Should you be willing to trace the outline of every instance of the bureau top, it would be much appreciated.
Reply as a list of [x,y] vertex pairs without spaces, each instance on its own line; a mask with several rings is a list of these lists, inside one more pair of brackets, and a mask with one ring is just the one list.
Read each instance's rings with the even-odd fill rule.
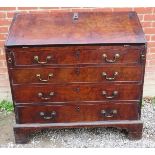
[[23,13],[19,13],[15,14],[9,33],[8,38],[5,45],[7,46],[34,45],[58,45],[63,44],[61,45],[68,44],[66,45],[73,44],[71,45],[78,44],[100,44],[123,43],[144,43],[146,42],[143,31],[136,13],[134,12],[119,12],[115,13],[93,12],[85,12],[73,13],[69,12],[65,13],[61,13],[55,12],[57,13],[33,13],[29,14]]

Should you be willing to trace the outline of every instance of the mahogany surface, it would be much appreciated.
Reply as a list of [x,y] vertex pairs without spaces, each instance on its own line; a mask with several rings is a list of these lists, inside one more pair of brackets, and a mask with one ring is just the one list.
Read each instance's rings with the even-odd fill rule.
[[[54,123],[58,122],[62,123],[71,122],[80,122],[95,121],[114,120],[134,120],[139,118],[137,111],[138,109],[138,104],[129,103],[125,104],[115,102],[117,103],[100,104],[102,103],[85,104],[67,105],[52,105],[32,106],[18,106],[16,110],[17,110],[18,123],[22,124],[23,123],[50,123],[54,122]],[[108,111],[110,109],[117,110],[117,114],[115,114],[111,117],[105,117],[102,113],[101,115],[101,110],[106,110]],[[54,116],[53,119],[44,119],[43,116],[40,116],[40,112],[44,112],[46,117],[50,117],[52,110],[56,112],[55,118]]]
[[142,130],[143,124],[141,120],[141,111],[146,55],[146,41],[138,18],[136,12],[106,13],[82,13],[60,13],[17,13],[14,17],[5,46],[6,56],[11,89],[15,112],[16,123],[14,127],[15,139],[16,143],[28,143],[28,135],[35,131],[50,128],[93,127],[115,127],[127,130],[130,138],[139,140],[142,136]]
[[117,43],[144,43],[145,39],[137,15],[133,12],[122,12],[114,13],[94,12],[96,13],[82,12],[78,13],[78,19],[74,21],[74,13],[59,13],[44,13],[30,14],[32,15],[26,14],[19,14],[17,13],[12,24],[11,32],[6,44],[7,46],[22,45],[43,45],[64,44],[80,44]]
[[[44,66],[52,66],[59,65],[57,66],[67,65],[71,65],[80,64],[80,65],[97,64],[97,65],[108,64],[107,63],[103,57],[103,54],[107,54],[108,59],[113,59],[114,55],[116,54],[120,54],[120,56],[119,61],[110,64],[121,64],[119,63],[128,64],[137,64],[141,63],[140,55],[141,55],[142,50],[145,50],[143,45],[138,45],[140,46],[135,45],[127,46],[117,45],[119,46],[65,46],[59,47],[61,46],[55,47],[26,47],[26,49],[23,45],[23,48],[19,47],[18,48],[12,47],[11,54],[15,61],[11,63],[15,66],[22,66],[26,67],[31,66],[39,66],[37,67]],[[38,64],[34,60],[34,56],[38,55],[40,61],[45,61],[45,60],[47,56],[52,56],[51,60],[49,60],[47,64],[42,65]]]
[[[14,95],[14,99],[16,103],[21,103],[25,102],[29,103],[29,102],[33,103],[38,102],[58,102],[77,101],[90,101],[117,100],[137,100],[137,102],[140,98],[140,93],[139,93],[141,89],[140,85],[130,84],[123,84],[125,85],[119,84],[113,84],[109,83],[107,84],[75,84],[47,85],[21,85],[15,86],[13,87]],[[115,97],[111,99],[106,99],[106,95],[102,95],[103,90],[107,92],[107,96],[112,96],[114,91],[118,91],[118,95]],[[38,93],[42,92],[44,97],[49,97],[49,99],[47,100],[41,99],[41,97],[38,97]],[[50,92],[53,92],[54,94],[53,96],[49,96]]]
[[[115,72],[118,72],[118,75],[116,75],[115,79],[110,80],[110,82],[137,82],[142,80],[142,75],[143,69],[142,71],[142,66],[117,66],[113,67],[113,65],[109,65],[107,66],[97,66],[89,67],[91,66],[83,67],[77,67],[79,66],[73,67],[61,67],[41,68],[25,68],[11,69],[12,80],[13,84],[25,84],[32,83],[41,84],[39,83],[46,84],[51,83],[55,84],[74,83],[84,82],[86,83],[93,82],[100,83],[109,82],[109,80],[104,76],[101,74],[104,72],[106,73],[108,78],[111,77],[113,78]],[[41,79],[43,80],[47,80],[50,73],[54,75],[47,81],[40,81],[40,79],[35,75],[40,74]]]

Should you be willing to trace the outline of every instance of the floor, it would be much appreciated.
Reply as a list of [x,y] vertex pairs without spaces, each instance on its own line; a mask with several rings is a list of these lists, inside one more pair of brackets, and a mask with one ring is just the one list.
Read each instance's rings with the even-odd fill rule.
[[97,148],[101,147],[102,148],[106,147],[107,148],[112,148],[116,147],[123,148],[135,147],[142,148],[155,148],[155,108],[154,110],[152,104],[146,102],[142,109],[142,119],[144,122],[144,126],[143,137],[141,140],[133,141],[129,140],[121,130],[110,128],[81,129],[56,129],[48,130],[41,132],[35,134],[31,136],[31,141],[27,144],[20,144],[16,145],[14,142],[14,138],[13,133],[12,126],[14,122],[14,115],[13,113],[7,114],[1,112],[0,115],[0,128],[1,132],[0,139],[0,147],[10,147],[10,148],[14,147],[18,148],[19,147],[34,148],[38,147],[43,148],[58,148],[62,147],[69,148],[76,148],[74,147],[83,148],[89,148],[87,147]]

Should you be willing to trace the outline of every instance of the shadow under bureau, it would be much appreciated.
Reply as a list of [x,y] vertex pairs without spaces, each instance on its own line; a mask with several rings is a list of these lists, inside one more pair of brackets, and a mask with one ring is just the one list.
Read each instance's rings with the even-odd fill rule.
[[97,12],[92,13],[83,12],[78,13],[30,13],[32,14],[19,13],[14,16],[7,40],[5,44],[6,57],[12,95],[14,105],[16,122],[14,129],[15,139],[16,143],[26,143],[30,134],[36,131],[49,128],[64,128],[87,127],[114,127],[128,130],[129,138],[140,139],[142,135],[143,122],[140,119],[145,67],[146,49],[146,43],[142,29],[136,13],[132,12],[105,13]]

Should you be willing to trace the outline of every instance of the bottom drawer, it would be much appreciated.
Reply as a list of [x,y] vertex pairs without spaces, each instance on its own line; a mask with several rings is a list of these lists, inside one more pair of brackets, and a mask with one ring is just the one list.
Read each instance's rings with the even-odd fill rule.
[[20,106],[16,107],[16,119],[17,123],[43,123],[70,122],[74,122],[95,121],[116,120],[135,120],[139,118],[138,109],[139,108],[138,104],[132,103],[110,103],[106,104],[92,103],[94,104],[90,104],[66,105],[49,105],[41,106],[43,105],[35,106]]

